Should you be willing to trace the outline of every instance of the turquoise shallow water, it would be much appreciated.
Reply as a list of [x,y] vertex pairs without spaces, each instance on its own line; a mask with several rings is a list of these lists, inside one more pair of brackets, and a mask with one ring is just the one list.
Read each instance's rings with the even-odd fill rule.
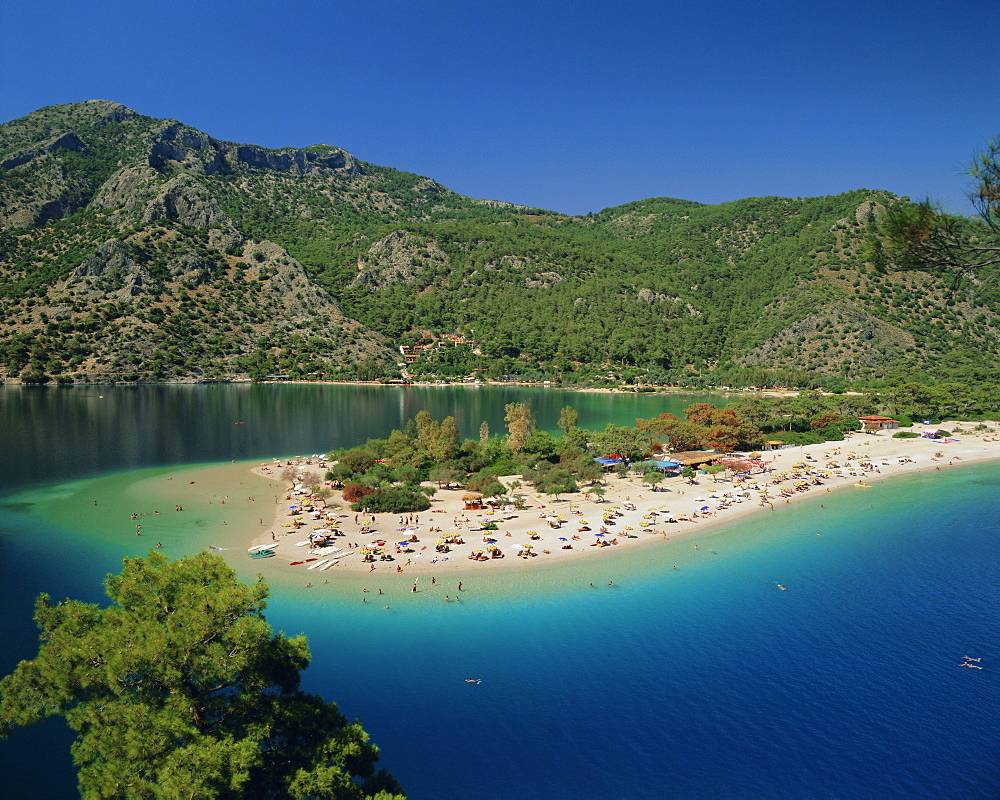
[[[1000,463],[902,477],[869,491],[826,494],[822,510],[813,502],[754,517],[691,542],[673,542],[559,568],[467,583],[460,605],[426,591],[362,604],[357,590],[306,589],[276,581],[267,617],[276,628],[308,634],[314,657],[306,685],[337,701],[349,716],[359,715],[383,751],[383,761],[416,798],[599,797],[992,798],[1000,795],[1000,629]],[[0,510],[6,662],[33,651],[29,600],[39,591],[97,600],[101,574],[118,568],[122,551],[139,547],[111,500],[126,493],[130,511],[141,499],[127,487],[156,488],[177,468],[29,486],[7,496]],[[73,778],[59,724],[0,744],[0,759],[15,796],[65,796]],[[172,549],[224,534],[220,521],[237,511],[213,505],[182,521],[164,520],[160,529]],[[73,521],[74,497],[82,514],[95,491],[109,507],[106,523]],[[959,667],[964,655],[983,657],[983,671]]]

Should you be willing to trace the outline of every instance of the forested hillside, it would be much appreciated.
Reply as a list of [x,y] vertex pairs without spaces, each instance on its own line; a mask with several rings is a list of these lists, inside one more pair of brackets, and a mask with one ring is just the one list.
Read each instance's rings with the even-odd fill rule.
[[899,200],[887,192],[863,190],[822,198],[753,198],[713,206],[669,198],[646,199],[581,217],[464,197],[425,177],[367,163],[332,145],[271,149],[220,141],[175,121],[146,118],[114,102],[92,101],[46,108],[0,127],[0,377],[33,381],[206,379],[277,374],[375,379],[400,375],[398,346],[428,343],[443,333],[459,333],[469,344],[428,348],[409,369],[417,374],[573,381],[608,380],[716,385],[782,383],[829,385],[904,379],[995,379],[1000,342],[1000,295],[989,269],[970,276],[884,270],[867,246],[873,221]]

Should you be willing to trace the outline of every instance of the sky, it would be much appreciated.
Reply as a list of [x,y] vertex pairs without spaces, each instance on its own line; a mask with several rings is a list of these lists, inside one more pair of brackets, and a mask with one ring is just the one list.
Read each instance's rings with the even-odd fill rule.
[[178,119],[219,139],[277,147],[324,143],[344,148],[362,160],[425,175],[462,194],[579,215],[647,197],[668,196],[714,204],[754,196],[806,197],[869,188],[938,202],[954,213],[970,213],[965,170],[975,151],[1000,133],[1000,71],[995,52],[1000,36],[1000,5],[994,0],[618,0],[545,0],[478,3],[473,0],[241,0],[146,2],[142,0],[14,0],[0,5],[0,121],[15,119],[43,106],[100,98],[119,102],[147,116]]

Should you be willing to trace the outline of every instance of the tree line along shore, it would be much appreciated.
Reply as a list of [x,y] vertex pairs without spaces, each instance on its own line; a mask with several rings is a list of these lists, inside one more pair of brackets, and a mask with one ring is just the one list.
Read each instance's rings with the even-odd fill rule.
[[[608,425],[602,432],[579,429],[575,409],[566,405],[559,418],[560,437],[538,429],[526,403],[506,405],[506,434],[493,436],[484,422],[478,439],[460,440],[454,418],[435,420],[424,410],[390,436],[314,459],[287,459],[257,468],[266,477],[281,477],[290,489],[268,534],[257,541],[262,546],[272,542],[278,556],[316,575],[360,570],[397,575],[470,567],[470,559],[497,568],[517,561],[541,562],[678,535],[732,519],[750,509],[795,503],[806,494],[852,484],[862,487],[901,471],[995,456],[995,422],[948,423],[954,430],[901,419],[908,429],[891,428],[872,436],[861,432],[859,419],[831,410],[834,402],[860,403],[860,398],[828,398],[818,394],[799,398],[743,399],[722,409],[707,403],[692,404],[682,418],[669,414],[638,421],[634,427]],[[678,466],[674,456],[690,462]]]

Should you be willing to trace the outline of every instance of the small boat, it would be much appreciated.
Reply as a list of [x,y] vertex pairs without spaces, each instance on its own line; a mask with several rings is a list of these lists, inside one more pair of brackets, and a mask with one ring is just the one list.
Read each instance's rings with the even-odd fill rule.
[[327,563],[327,559],[323,559],[307,567],[308,570],[313,570],[323,566],[323,565]]
[[270,544],[263,544],[255,546],[248,548],[248,553],[252,553],[260,551],[269,550],[273,550],[277,545],[277,543],[272,543]]
[[268,549],[258,549],[249,553],[251,558],[260,559],[274,557],[276,554],[274,550]]
[[867,484],[863,483],[855,483],[854,485],[855,487],[864,488],[873,488],[872,485]]

